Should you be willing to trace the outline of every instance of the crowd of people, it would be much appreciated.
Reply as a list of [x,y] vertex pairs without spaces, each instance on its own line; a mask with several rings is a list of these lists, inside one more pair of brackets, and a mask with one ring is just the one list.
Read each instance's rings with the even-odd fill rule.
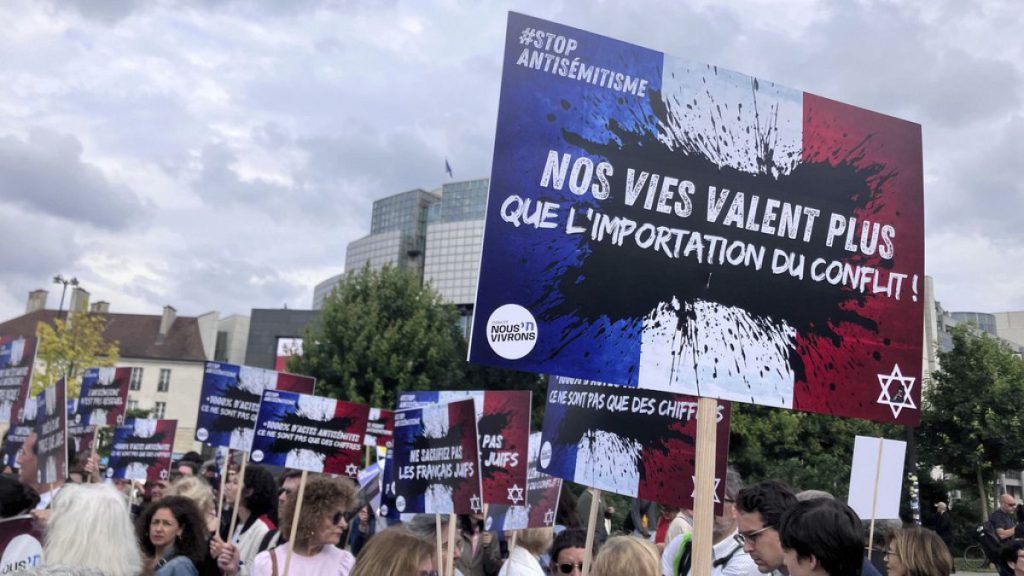
[[[623,530],[613,530],[604,517],[615,513],[597,490],[585,489],[577,496],[564,485],[555,527],[498,534],[486,530],[483,515],[443,517],[419,514],[389,527],[368,502],[357,501],[357,488],[353,480],[313,474],[306,481],[300,506],[297,494],[302,473],[288,469],[276,477],[262,466],[229,467],[221,500],[216,467],[191,454],[176,463],[170,479],[140,485],[122,481],[98,484],[95,461],[71,467],[79,474],[60,486],[36,485],[33,443],[30,438],[20,459],[20,479],[5,475],[0,487],[4,496],[1,511],[4,517],[32,510],[44,533],[43,564],[16,573],[31,575],[105,576],[237,576],[279,576],[286,571],[298,575],[434,576],[451,561],[459,576],[579,576],[587,562],[592,576],[684,576],[692,573],[692,519],[688,510],[635,499]],[[795,492],[781,482],[767,481],[742,487],[740,476],[730,468],[720,509],[713,521],[712,576],[754,576],[760,574],[800,576],[948,576],[953,570],[952,558],[944,541],[932,530],[912,527],[890,533],[877,566],[870,561],[863,522],[851,508],[820,491]],[[1024,576],[1024,543],[1006,548],[1003,572]],[[587,561],[585,522],[595,498],[599,516],[592,555]],[[996,530],[1005,530],[1002,515],[996,514]],[[449,558],[449,533],[457,537]],[[1004,495],[1003,508],[1012,508]]]

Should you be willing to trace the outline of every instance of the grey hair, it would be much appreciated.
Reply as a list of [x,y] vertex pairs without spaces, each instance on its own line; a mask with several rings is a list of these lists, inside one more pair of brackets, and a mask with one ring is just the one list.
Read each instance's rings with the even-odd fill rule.
[[[432,541],[436,539],[437,535],[436,519],[435,514],[418,514],[405,524],[410,532],[422,538]],[[451,517],[450,515],[440,514],[442,530],[446,528]]]
[[45,565],[70,565],[98,570],[109,576],[135,576],[142,571],[143,561],[125,498],[111,486],[96,484],[67,484],[60,490],[53,501],[51,517],[47,523],[43,556]]
[[200,511],[204,514],[216,513],[216,500],[212,488],[206,480],[197,476],[190,476],[186,475],[173,481],[165,492],[165,496],[183,496],[195,502]]
[[733,465],[728,465],[727,469],[725,485],[725,498],[734,502],[737,497],[739,492],[742,488],[742,476]]

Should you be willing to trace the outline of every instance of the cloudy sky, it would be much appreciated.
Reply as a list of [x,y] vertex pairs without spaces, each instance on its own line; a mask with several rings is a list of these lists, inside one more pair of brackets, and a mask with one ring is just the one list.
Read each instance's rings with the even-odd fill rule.
[[412,188],[433,189],[445,181],[444,158],[449,158],[457,180],[489,176],[494,136],[506,15],[510,8],[697,61],[710,63],[923,124],[928,272],[934,277],[937,297],[948,310],[1024,310],[1024,182],[1019,173],[1024,153],[1023,17],[1018,3],[947,0],[869,1],[831,0],[531,2],[447,1],[65,0],[57,1],[5,0],[0,6],[0,220],[0,320],[22,313],[29,290],[47,288],[54,309],[61,295],[53,274],[75,275],[96,300],[110,301],[114,312],[156,313],[167,303],[184,315],[248,313],[251,308],[310,307],[314,284],[343,270],[345,244],[368,233],[372,200]]

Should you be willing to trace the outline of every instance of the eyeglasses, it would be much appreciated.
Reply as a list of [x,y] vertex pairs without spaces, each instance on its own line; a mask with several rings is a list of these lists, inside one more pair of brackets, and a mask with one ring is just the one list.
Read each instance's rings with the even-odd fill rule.
[[431,570],[433,571],[420,571],[417,576],[438,576],[438,572],[435,570]]
[[336,525],[340,523],[344,519],[346,519],[346,515],[344,511],[338,511],[333,515],[332,520],[332,524]]
[[286,488],[281,488],[277,491],[278,496],[284,495],[291,496],[293,493],[293,491]]
[[575,568],[577,568],[582,572],[583,567],[583,563],[561,563],[557,564],[558,570],[563,574],[571,574]]
[[763,533],[772,527],[769,524],[759,529],[747,533],[739,532],[734,536],[735,541],[741,545],[743,545],[748,542],[753,546],[756,542],[757,538]]

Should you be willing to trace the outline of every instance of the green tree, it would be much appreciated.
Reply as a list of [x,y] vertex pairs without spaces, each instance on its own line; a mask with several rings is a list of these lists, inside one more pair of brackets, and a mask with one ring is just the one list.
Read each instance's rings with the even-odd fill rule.
[[964,326],[957,326],[952,333],[953,346],[950,352],[939,352],[941,370],[932,374],[932,381],[924,390],[924,406],[919,436],[920,452],[925,463],[943,467],[945,471],[974,482],[979,499],[978,505],[983,518],[988,516],[986,486],[993,484],[997,471],[1019,467],[1024,455],[1024,421],[1018,404],[1024,395],[1024,362],[998,340]]
[[80,392],[80,376],[87,368],[114,366],[119,358],[119,345],[117,341],[107,342],[104,337],[106,322],[104,317],[86,312],[76,312],[65,318],[56,318],[52,326],[45,322],[39,322],[36,329],[36,335],[38,339],[37,358],[42,364],[41,368],[33,371],[31,391],[35,395],[61,378],[66,378],[68,398],[77,398]]

